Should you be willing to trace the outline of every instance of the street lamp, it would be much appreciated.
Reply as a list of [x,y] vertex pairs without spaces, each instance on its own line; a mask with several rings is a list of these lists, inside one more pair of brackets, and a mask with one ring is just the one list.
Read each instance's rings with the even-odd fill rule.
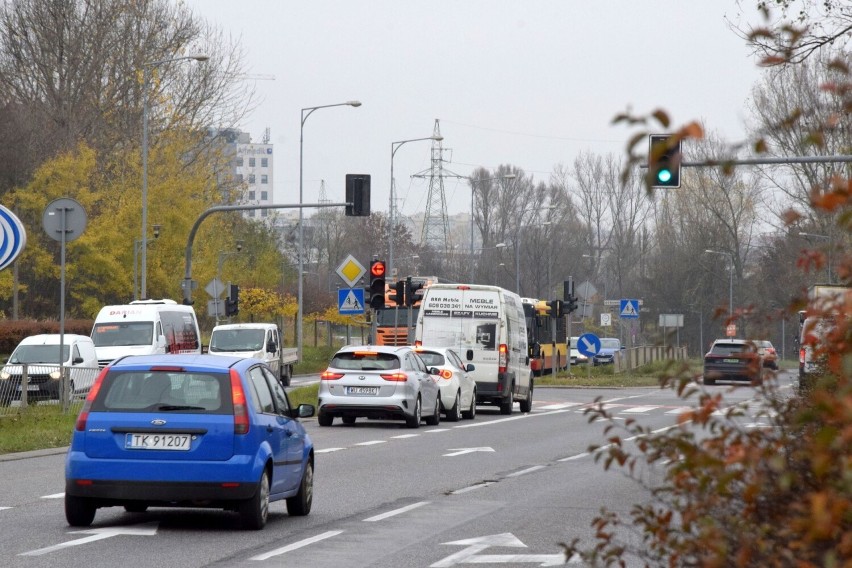
[[303,260],[304,255],[303,246],[304,235],[303,222],[303,209],[301,206],[303,203],[303,137],[304,125],[307,119],[315,110],[341,106],[345,106],[360,107],[362,103],[356,100],[346,102],[302,108],[301,111],[300,134],[299,187],[299,206],[298,243],[298,296],[297,300],[298,306],[298,311],[296,323],[297,341],[297,347],[299,359],[302,360],[303,344],[303,328],[302,324],[303,314]]
[[154,67],[173,62],[185,60],[207,61],[209,56],[202,54],[188,55],[149,62],[143,64],[143,130],[142,153],[142,209],[141,232],[141,276],[140,295],[142,300],[147,299],[147,204],[148,182],[147,178],[148,152],[148,106],[151,71]]
[[[134,262],[133,291],[133,299],[138,301],[139,295],[138,258],[141,245],[143,241],[140,239],[134,239]],[[155,239],[159,238],[161,227],[158,223],[152,226],[153,230],[153,235]],[[146,242],[146,247],[150,242]]]
[[831,284],[832,280],[831,263],[832,258],[831,257],[833,245],[832,240],[830,235],[826,235],[803,232],[797,232],[798,236],[809,238],[816,238],[825,239],[828,241],[827,260],[827,272],[828,284]]
[[435,135],[427,137],[392,142],[391,160],[390,169],[390,201],[389,218],[388,241],[389,250],[387,267],[389,274],[393,274],[393,234],[395,221],[394,216],[395,204],[394,183],[394,169],[393,165],[395,152],[403,145],[410,142],[430,140],[435,141],[442,141],[443,137],[439,135]]
[[[243,247],[243,240],[237,240],[235,244],[236,246],[236,251],[219,251],[215,282],[221,283],[221,274],[223,262],[227,256],[238,254],[240,253]],[[220,321],[220,307],[221,303],[219,300],[219,290],[215,290],[216,319],[217,323]]]
[[704,253],[709,253],[716,254],[725,255],[729,256],[730,260],[730,270],[729,293],[729,318],[733,317],[733,282],[734,260],[733,254],[729,252],[724,251],[720,251],[705,249]]
[[[515,237],[512,241],[512,246],[514,251],[515,261],[515,268],[516,294],[521,295],[520,280],[520,256],[521,230],[532,227],[541,227],[551,225],[551,221],[546,221],[536,225],[525,225],[519,226],[515,234]],[[498,243],[495,248],[504,248],[508,246],[506,243]]]
[[474,252],[474,222],[475,200],[475,184],[490,181],[515,179],[518,175],[512,173],[501,176],[483,179],[471,180],[471,207],[470,230],[470,283],[473,283],[474,277],[474,264],[473,260]]

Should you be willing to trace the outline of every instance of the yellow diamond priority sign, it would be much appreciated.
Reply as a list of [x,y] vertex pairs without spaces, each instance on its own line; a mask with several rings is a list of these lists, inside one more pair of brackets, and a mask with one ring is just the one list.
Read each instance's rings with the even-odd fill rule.
[[366,271],[365,267],[352,255],[348,255],[346,259],[338,266],[336,272],[347,285],[350,288],[354,287],[364,274]]

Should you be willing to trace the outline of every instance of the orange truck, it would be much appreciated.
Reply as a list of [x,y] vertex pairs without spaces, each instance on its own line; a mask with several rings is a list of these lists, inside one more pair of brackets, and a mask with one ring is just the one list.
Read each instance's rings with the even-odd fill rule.
[[420,304],[426,288],[438,282],[446,282],[446,280],[435,276],[411,276],[412,282],[423,284],[415,293],[415,301],[410,308],[398,305],[392,298],[396,292],[388,283],[385,294],[385,308],[373,311],[376,322],[376,335],[375,344],[395,346],[409,345],[413,344],[413,329],[416,323]]

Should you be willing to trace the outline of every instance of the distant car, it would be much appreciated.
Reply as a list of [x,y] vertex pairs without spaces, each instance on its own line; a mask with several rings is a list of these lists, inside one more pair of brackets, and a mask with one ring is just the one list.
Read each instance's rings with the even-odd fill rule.
[[595,366],[609,364],[613,364],[616,355],[621,349],[621,341],[617,338],[600,338],[601,346],[599,351],[593,358],[593,363]]
[[763,363],[764,367],[769,367],[774,370],[778,370],[778,358],[776,350],[770,341],[766,340],[759,340],[754,342],[758,346],[758,351],[763,358]]
[[580,337],[570,337],[570,356],[572,365],[583,364],[588,363],[588,356],[581,354],[577,348],[577,343]]
[[762,380],[763,360],[754,342],[738,339],[719,339],[714,342],[704,358],[703,381],[705,385],[713,385],[719,380],[742,380],[757,384]]
[[326,371],[321,374],[318,395],[318,422],[320,426],[331,426],[335,417],[341,418],[344,424],[353,425],[357,418],[404,420],[409,428],[418,428],[423,420],[430,425],[437,425],[440,421],[440,408],[439,387],[423,361],[410,346],[345,346],[334,355]]
[[438,373],[434,376],[439,387],[442,410],[449,421],[458,421],[462,417],[469,419],[475,418],[476,410],[476,385],[469,373],[475,370],[474,364],[465,364],[453,349],[445,348],[434,348],[426,346],[416,348],[416,352],[424,362],[429,370],[437,369]]
[[77,419],[65,467],[65,515],[70,526],[89,526],[99,507],[123,506],[127,512],[142,513],[150,507],[195,507],[218,508],[237,512],[244,528],[258,530],[266,525],[270,501],[286,499],[288,514],[298,517],[310,513],[313,493],[314,448],[299,418],[314,416],[315,407],[305,404],[293,409],[283,388],[268,366],[258,359],[203,355],[158,355],[123,357],[101,371]]
[[0,405],[6,406],[21,398],[24,380],[24,369],[26,368],[27,395],[28,401],[60,399],[62,384],[60,370],[60,340],[63,346],[61,361],[69,381],[68,392],[81,398],[90,388],[99,372],[94,343],[89,336],[74,334],[40,334],[24,338],[11,354],[7,363],[0,371]]

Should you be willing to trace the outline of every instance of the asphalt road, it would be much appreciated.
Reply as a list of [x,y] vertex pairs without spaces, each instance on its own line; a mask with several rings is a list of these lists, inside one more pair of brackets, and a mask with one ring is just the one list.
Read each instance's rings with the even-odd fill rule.
[[[273,503],[267,529],[257,532],[241,531],[235,514],[215,510],[157,509],[135,515],[118,508],[100,509],[90,530],[68,528],[63,515],[63,451],[0,458],[0,527],[0,548],[4,566],[84,568],[127,566],[134,568],[177,566],[184,568],[245,566],[332,567],[433,567],[485,564],[508,566],[544,566],[564,563],[559,543],[579,537],[591,543],[590,521],[602,506],[623,512],[646,497],[642,490],[618,471],[605,472],[587,451],[590,444],[602,444],[603,423],[590,423],[583,410],[600,396],[621,421],[632,417],[655,429],[671,426],[683,404],[670,392],[652,388],[602,389],[537,388],[532,413],[502,416],[495,407],[480,406],[476,419],[411,430],[401,423],[360,420],[353,426],[319,427],[313,419],[305,422],[316,448],[315,499],[310,516],[290,519],[283,502]],[[741,386],[728,395],[731,403],[750,400],[755,392]],[[782,383],[790,385],[793,375],[784,373]],[[708,388],[727,391],[728,384]]]

